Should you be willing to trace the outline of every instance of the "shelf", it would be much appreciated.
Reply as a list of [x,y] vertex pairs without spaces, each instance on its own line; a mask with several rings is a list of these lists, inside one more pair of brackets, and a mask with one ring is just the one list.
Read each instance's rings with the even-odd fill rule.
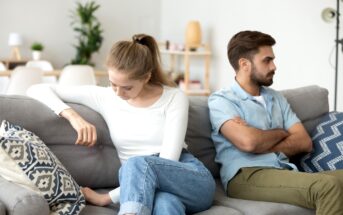
[[25,64],[29,61],[27,60],[15,60],[3,59],[5,60],[0,60],[0,61],[4,63],[4,64],[8,70],[11,70],[18,66],[22,66],[27,65]]
[[[210,71],[210,60],[212,54],[207,44],[200,44],[195,51],[191,51],[187,46],[185,50],[168,50],[164,47],[160,47],[160,51],[161,55],[169,55],[170,59],[170,67],[167,71],[176,72],[176,58],[181,57],[183,58],[184,70],[184,81],[185,85],[184,90],[186,94],[191,95],[203,95],[208,96],[210,93],[209,81]],[[191,70],[190,72],[191,58],[198,57],[203,59],[204,63],[203,88],[194,90],[189,88],[190,80],[190,76]]]
[[186,90],[185,88],[184,92],[188,95],[192,95],[195,96],[193,95],[205,96],[209,96],[211,92],[210,91],[209,89],[192,90]]

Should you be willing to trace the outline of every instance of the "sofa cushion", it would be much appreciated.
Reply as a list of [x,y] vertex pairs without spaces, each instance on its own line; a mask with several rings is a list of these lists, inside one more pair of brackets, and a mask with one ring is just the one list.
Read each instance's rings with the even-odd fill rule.
[[322,117],[320,122],[315,129],[311,134],[313,145],[313,150],[309,153],[302,157],[300,163],[301,169],[307,172],[314,172],[325,171],[330,170],[343,169],[343,112],[331,112]]
[[0,127],[0,172],[1,176],[8,180],[23,186],[43,196],[47,201],[52,212],[66,214],[75,215],[79,213],[85,205],[85,200],[77,184],[68,172],[56,157],[40,139],[40,138],[33,133],[17,125],[13,125],[4,119]]
[[315,210],[305,208],[297,206],[284,203],[280,203],[260,201],[247,200],[227,197],[220,181],[221,180],[216,180],[216,185],[217,187],[213,204],[218,205],[229,207],[239,211],[243,214],[250,215],[290,215],[315,215]]
[[203,211],[192,215],[244,215],[244,214],[232,208],[227,207],[223,206],[215,205],[210,208],[204,211]]
[[25,96],[5,95],[0,95],[0,122],[5,119],[15,124],[19,124],[39,136],[64,165],[76,181],[81,186],[86,186],[94,188],[115,187],[119,185],[118,175],[118,171],[120,167],[120,162],[115,148],[111,140],[107,126],[100,114],[83,105],[72,103],[67,103],[72,107],[85,119],[96,127],[98,140],[95,146],[90,148],[85,146],[75,145],[77,134],[66,119],[59,117],[45,105],[31,98]]
[[209,169],[214,177],[219,177],[219,165],[214,161],[216,153],[214,145],[211,138],[211,126],[209,116],[209,111],[207,101],[208,98],[204,96],[190,96],[189,99],[190,100],[188,126],[186,136],[186,142],[188,146],[188,150],[196,157],[203,162],[205,166]]
[[80,214],[81,215],[117,215],[117,214],[119,210],[115,210],[111,208],[105,207],[96,206],[92,205],[87,205],[82,211]]

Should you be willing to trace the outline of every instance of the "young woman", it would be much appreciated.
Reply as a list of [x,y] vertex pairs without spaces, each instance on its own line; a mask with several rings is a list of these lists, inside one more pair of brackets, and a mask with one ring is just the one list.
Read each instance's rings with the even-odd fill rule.
[[188,100],[182,91],[176,88],[164,78],[160,64],[160,58],[157,43],[151,36],[141,34],[134,36],[132,41],[120,41],[113,45],[106,62],[108,69],[111,87],[84,86],[70,87],[51,85],[37,85],[30,88],[28,94],[44,103],[61,116],[67,119],[79,135],[75,143],[92,147],[96,142],[96,128],[63,102],[77,102],[88,106],[101,114],[108,125],[112,139],[122,163],[119,174],[120,187],[106,194],[99,194],[89,188],[83,188],[82,191],[87,201],[96,205],[102,206],[112,203],[120,202],[120,209],[119,214],[177,214],[194,213],[209,208],[213,199],[215,188],[215,183],[210,173],[200,161],[187,152],[184,140],[188,121]]

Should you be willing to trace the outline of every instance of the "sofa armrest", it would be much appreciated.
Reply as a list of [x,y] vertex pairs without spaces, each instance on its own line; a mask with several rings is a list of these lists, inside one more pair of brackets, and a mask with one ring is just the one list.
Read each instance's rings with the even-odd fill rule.
[[[49,215],[50,212],[48,203],[44,198],[36,193],[25,188],[21,186],[8,181],[1,177],[0,178],[0,201],[4,206],[8,215],[23,215],[21,214],[30,215],[35,215],[39,214],[44,215]],[[2,215],[1,210],[0,211],[0,215]]]

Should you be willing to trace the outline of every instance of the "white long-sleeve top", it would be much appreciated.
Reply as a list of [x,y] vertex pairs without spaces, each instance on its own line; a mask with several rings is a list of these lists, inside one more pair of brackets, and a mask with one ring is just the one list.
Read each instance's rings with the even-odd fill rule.
[[[79,103],[88,106],[102,115],[108,126],[112,140],[117,150],[120,159],[122,163],[132,156],[148,155],[160,153],[160,157],[173,160],[178,160],[182,149],[187,147],[184,141],[188,120],[188,107],[189,103],[187,97],[180,89],[164,86],[162,95],[155,103],[148,107],[136,107],[131,105],[117,96],[111,87],[87,86],[61,86],[55,85],[39,84],[29,88],[27,94],[45,104],[54,111],[58,115],[64,110],[70,108],[65,102],[70,102]],[[119,198],[119,190],[115,189],[109,193],[113,202],[117,202]]]

